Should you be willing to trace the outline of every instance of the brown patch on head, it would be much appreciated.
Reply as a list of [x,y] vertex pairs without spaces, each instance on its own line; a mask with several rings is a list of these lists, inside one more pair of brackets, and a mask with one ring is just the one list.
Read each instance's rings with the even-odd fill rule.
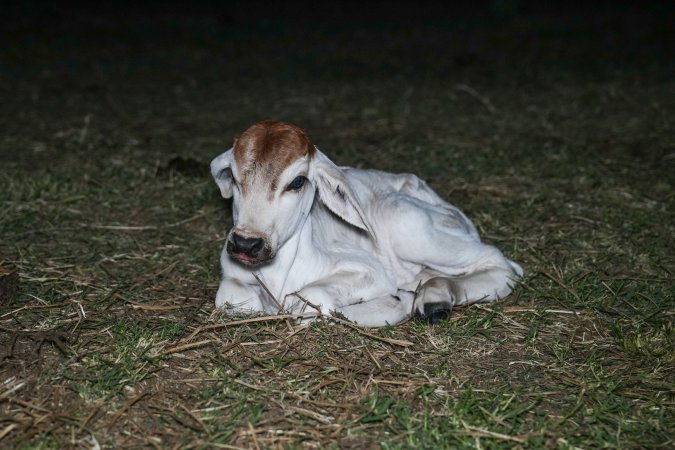
[[294,125],[282,122],[272,121],[262,121],[251,126],[235,141],[233,153],[240,177],[242,188],[246,186],[247,180],[257,173],[263,173],[266,179],[271,179],[273,188],[276,188],[278,179],[284,169],[296,160],[306,155],[313,157],[316,150],[304,131],[300,128]]

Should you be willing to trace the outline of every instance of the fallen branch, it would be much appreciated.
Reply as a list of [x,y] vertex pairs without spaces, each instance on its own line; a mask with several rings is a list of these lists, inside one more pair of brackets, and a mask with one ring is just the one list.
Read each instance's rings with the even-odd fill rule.
[[473,98],[478,101],[492,114],[496,113],[497,111],[491,101],[486,97],[477,92],[475,89],[465,84],[459,84],[455,86],[456,90],[463,92],[467,94]]
[[353,323],[346,320],[332,316],[327,319],[337,322],[346,326],[354,330],[363,335],[373,339],[394,345],[404,347],[408,347],[413,345],[413,343],[409,341],[403,340],[392,339],[379,336],[373,334],[368,332],[363,328]]
[[309,315],[302,315],[284,314],[282,315],[276,315],[256,317],[219,324],[213,324],[197,328],[186,340],[188,341],[192,339],[197,335],[205,331],[227,328],[227,327],[251,323],[271,321],[284,321],[288,319],[294,319],[306,317]]
[[107,427],[109,431],[119,419],[123,415],[135,404],[142,399],[151,394],[147,392],[144,392],[139,395],[129,400],[114,414],[109,423]]
[[471,426],[462,421],[464,427],[471,432],[470,434],[479,437],[485,437],[503,440],[515,442],[523,444],[527,441],[525,439],[496,432],[490,431],[482,428],[476,427]]
[[217,341],[213,339],[207,339],[201,341],[179,345],[168,349],[163,352],[164,355],[166,355],[183,351],[203,346]]

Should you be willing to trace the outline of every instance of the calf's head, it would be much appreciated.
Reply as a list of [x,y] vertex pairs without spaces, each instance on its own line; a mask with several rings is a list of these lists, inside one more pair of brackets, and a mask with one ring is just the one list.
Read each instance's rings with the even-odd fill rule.
[[215,158],[211,163],[211,172],[224,198],[233,198],[233,227],[227,236],[226,247],[229,256],[245,265],[252,266],[264,264],[273,260],[280,248],[301,230],[310,214],[317,192],[320,201],[341,219],[367,232],[371,231],[356,197],[343,172],[312,144],[305,132],[297,126],[281,122],[264,121],[255,124],[242,133],[234,142],[233,148]]

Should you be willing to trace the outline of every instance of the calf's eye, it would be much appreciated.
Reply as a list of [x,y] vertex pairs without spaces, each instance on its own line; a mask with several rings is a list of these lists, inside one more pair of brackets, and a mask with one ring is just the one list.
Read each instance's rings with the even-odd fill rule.
[[300,189],[304,186],[306,179],[304,176],[298,176],[288,185],[287,190],[291,190],[296,191]]

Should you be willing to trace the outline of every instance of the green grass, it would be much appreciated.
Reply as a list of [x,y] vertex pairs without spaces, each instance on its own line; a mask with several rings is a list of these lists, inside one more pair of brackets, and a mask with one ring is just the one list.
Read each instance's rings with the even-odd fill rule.
[[[93,39],[77,40],[79,30],[44,37],[18,29],[0,52],[0,62],[13,70],[0,80],[0,163],[0,446],[10,448],[126,448],[533,448],[669,448],[675,435],[674,228],[675,89],[668,22],[655,16],[629,30],[618,18],[606,32],[583,21],[566,26],[552,19],[466,25],[314,27],[222,28],[198,18],[172,20],[173,34],[128,19],[120,28],[105,28]],[[450,321],[434,326],[416,322],[365,332],[340,324],[297,325],[281,320],[254,322],[212,308],[219,275],[218,259],[231,214],[208,175],[207,163],[252,122],[268,117],[304,126],[319,147],[342,164],[416,173],[475,220],[483,236],[525,267],[526,277],[509,300],[457,309]],[[198,176],[164,169],[175,155],[202,163]]]

